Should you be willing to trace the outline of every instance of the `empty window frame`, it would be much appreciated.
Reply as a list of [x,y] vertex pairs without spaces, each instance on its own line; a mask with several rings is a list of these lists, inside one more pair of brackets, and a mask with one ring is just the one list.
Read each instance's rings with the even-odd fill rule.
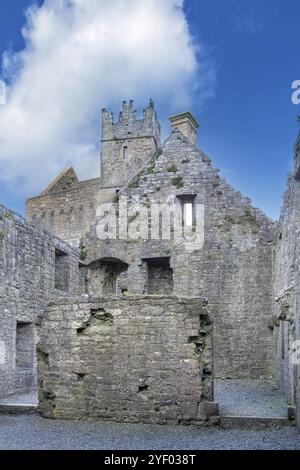
[[16,370],[29,370],[34,369],[35,365],[35,354],[36,340],[35,327],[33,323],[17,322],[16,327]]
[[68,291],[69,289],[70,273],[69,258],[67,254],[57,249],[55,249],[55,288],[62,291]]
[[147,272],[148,276],[147,285],[147,293],[150,295],[168,295],[173,294],[174,283],[173,282],[173,271],[170,265],[170,258],[166,257],[162,257],[160,258],[152,258],[144,260],[147,264]]
[[193,202],[184,202],[183,205],[183,222],[184,226],[188,227],[192,227],[193,225]]
[[182,196],[177,196],[177,198],[181,206],[182,222],[183,227],[191,228],[194,226],[195,222],[195,215],[196,217],[195,210],[195,195],[180,195]]

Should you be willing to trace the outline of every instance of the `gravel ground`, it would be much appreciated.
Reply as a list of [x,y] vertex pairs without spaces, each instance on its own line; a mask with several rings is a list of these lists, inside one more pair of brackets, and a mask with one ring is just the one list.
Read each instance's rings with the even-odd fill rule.
[[280,417],[287,418],[287,402],[278,389],[273,381],[259,380],[252,379],[248,380],[215,380],[215,400],[220,404],[220,415],[239,416],[264,417]]
[[241,430],[224,430],[217,427],[205,428],[174,426],[161,426],[106,423],[95,422],[57,421],[43,419],[37,414],[30,415],[0,415],[0,450],[14,450],[19,449],[32,450],[36,449],[43,450],[102,450],[212,450],[228,450],[232,449],[251,450],[300,450],[300,437],[295,428],[284,428],[276,430],[257,431]]

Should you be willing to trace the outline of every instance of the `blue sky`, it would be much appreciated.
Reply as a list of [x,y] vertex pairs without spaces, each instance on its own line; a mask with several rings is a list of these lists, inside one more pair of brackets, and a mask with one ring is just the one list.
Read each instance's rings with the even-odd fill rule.
[[[213,160],[215,166],[221,169],[224,176],[234,187],[252,199],[254,205],[261,208],[271,217],[276,218],[279,213],[287,172],[291,169],[294,144],[298,130],[296,117],[300,112],[300,107],[291,103],[291,83],[295,80],[300,80],[299,31],[300,4],[298,0],[186,0],[184,9],[190,30],[196,42],[204,46],[200,53],[205,55],[208,67],[217,74],[213,85],[214,95],[203,101],[203,93],[193,92],[192,110],[199,119],[201,126],[198,139],[199,145]],[[24,48],[21,29],[25,22],[23,11],[31,3],[27,0],[2,0],[0,6],[0,54],[7,50],[18,51]],[[9,184],[4,181],[0,189],[0,201],[6,205],[23,212],[23,196]],[[160,117],[164,120],[171,108],[165,99],[156,103]],[[149,99],[148,87],[144,88],[144,100]]]
[[300,63],[298,41],[299,30],[300,4],[297,0],[213,0],[206,2],[191,0],[187,5],[188,16],[193,33],[202,38],[210,45],[218,70],[217,86],[215,99],[207,102],[204,110],[200,113],[201,129],[199,139],[199,143],[210,155],[226,177],[234,186],[252,198],[254,204],[262,209],[272,217],[277,217],[286,180],[286,175],[292,164],[293,146],[298,130],[296,115],[300,113],[300,108],[291,103],[291,83],[300,77]]

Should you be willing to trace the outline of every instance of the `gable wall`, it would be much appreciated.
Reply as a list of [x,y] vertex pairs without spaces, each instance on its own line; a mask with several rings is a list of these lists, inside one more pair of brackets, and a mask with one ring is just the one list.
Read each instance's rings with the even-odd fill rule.
[[40,225],[63,240],[69,243],[74,247],[79,246],[80,240],[90,229],[96,218],[96,212],[99,204],[112,199],[115,194],[115,189],[108,189],[104,190],[100,189],[100,179],[93,180],[73,185],[70,189],[53,193],[46,194],[42,196],[28,199],[26,205],[26,217],[29,222]]
[[[129,264],[128,275],[128,289],[130,293],[143,294],[147,293],[147,276],[143,260],[153,257],[170,257],[171,266],[173,270],[174,294],[179,295],[201,296],[206,299],[213,312],[215,325],[215,364],[217,377],[250,377],[271,376],[273,371],[273,334],[268,322],[272,316],[272,246],[274,235],[274,224],[260,212],[252,207],[249,201],[220,178],[218,170],[213,168],[208,158],[189,144],[180,132],[174,131],[161,152],[157,153],[154,160],[119,196],[128,198],[128,203],[138,204],[150,214],[151,204],[175,200],[179,196],[191,194],[195,195],[195,204],[204,205],[204,245],[202,249],[186,250],[181,240],[159,240],[135,241],[110,240],[105,242],[98,240],[94,227],[87,239],[88,253],[88,260],[109,256],[119,258]],[[139,219],[131,214],[128,223],[138,225]]]

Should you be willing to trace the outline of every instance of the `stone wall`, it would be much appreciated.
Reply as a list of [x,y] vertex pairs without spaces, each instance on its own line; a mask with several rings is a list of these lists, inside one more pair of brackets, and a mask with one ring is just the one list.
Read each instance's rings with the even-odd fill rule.
[[212,327],[207,305],[198,299],[190,298],[133,296],[124,299],[116,298],[84,300],[84,296],[73,302],[63,299],[51,303],[40,320],[41,339],[38,348],[39,380],[39,408],[43,416],[50,418],[93,418],[115,421],[153,423],[188,423],[207,419],[213,398]]
[[[250,202],[221,178],[218,170],[213,167],[207,156],[188,141],[181,132],[174,130],[161,149],[153,155],[152,159],[119,194],[119,206],[116,202],[116,211],[120,213],[123,198],[127,197],[128,209],[128,238],[123,240],[97,240],[97,218],[86,239],[87,265],[98,259],[118,258],[127,263],[127,290],[131,294],[161,293],[169,293],[171,288],[175,295],[204,297],[213,308],[215,331],[215,357],[216,373],[217,377],[246,378],[271,377],[273,370],[273,338],[269,323],[272,316],[272,247],[276,226],[260,211],[252,207]],[[161,219],[169,229],[169,238],[152,234],[153,210],[159,204],[172,208],[179,205],[188,198],[192,199],[194,208],[203,207],[203,213],[198,214],[197,225],[204,228],[204,245],[187,246],[182,238],[176,238],[171,214],[163,213]],[[152,282],[156,263],[169,258],[170,268],[156,285]],[[148,239],[132,239],[129,234],[142,225],[146,219]],[[123,229],[124,221],[120,220],[119,232]]]
[[[107,291],[106,286],[111,285],[110,291],[120,295],[125,290],[132,294],[171,294],[205,298],[213,308],[215,331],[215,359],[217,377],[246,378],[270,377],[273,372],[273,332],[271,322],[273,312],[272,261],[272,248],[277,226],[260,211],[252,206],[250,200],[234,189],[220,176],[220,171],[213,167],[210,159],[201,151],[179,130],[175,128],[163,146],[154,152],[146,146],[140,148],[143,137],[159,140],[159,128],[152,102],[144,113],[143,119],[137,120],[132,104],[125,103],[119,120],[115,122],[111,112],[103,109],[103,134],[102,163],[108,166],[102,176],[128,179],[121,160],[120,145],[126,144],[129,154],[131,144],[137,151],[138,161],[134,159],[134,174],[124,187],[102,189],[110,183],[104,179],[81,183],[72,182],[73,174],[69,173],[70,189],[61,190],[61,183],[56,181],[57,193],[51,185],[51,194],[44,194],[39,198],[28,200],[27,211],[29,220],[36,216],[40,222],[66,241],[82,239],[83,252],[86,265],[86,292],[103,296]],[[153,221],[152,208],[156,205],[163,204],[168,207],[182,207],[185,201],[191,201],[194,207],[194,217],[204,230],[204,244],[187,247],[183,239],[178,239],[169,216],[161,213],[161,219],[169,228],[169,238],[161,236],[162,229],[153,235],[152,226]],[[117,239],[99,240],[97,229],[104,215],[97,213],[96,207],[106,202],[115,203],[116,213],[121,212],[119,202],[125,197],[128,203],[127,229],[122,219],[117,231]],[[132,238],[131,234],[144,224],[147,231],[146,237]],[[158,259],[169,259],[170,268],[165,270],[154,266]],[[126,271],[116,271],[115,266],[121,263],[126,265]],[[203,212],[195,213],[197,207],[203,207]],[[64,177],[63,188],[67,184]],[[109,267],[112,259],[114,266]]]
[[[27,391],[36,385],[36,362],[35,345],[37,341],[35,323],[36,318],[41,312],[48,301],[55,296],[74,294],[78,292],[78,256],[69,246],[57,239],[52,237],[43,230],[29,225],[20,217],[0,206],[0,309],[1,313],[0,344],[0,396],[4,396],[19,392]],[[63,250],[67,258],[67,275],[69,280],[68,289],[64,292],[55,289],[55,249]]]
[[115,190],[107,189],[105,190],[100,188],[100,178],[73,184],[70,188],[53,192],[53,190],[38,197],[28,199],[26,205],[26,219],[31,223],[39,224],[51,233],[65,241],[75,248],[79,247],[81,238],[89,231],[96,218],[97,207],[101,204],[111,200],[115,194]]
[[101,164],[101,187],[121,187],[128,182],[160,145],[161,133],[160,125],[158,121],[152,100],[149,105],[144,111],[141,119],[137,119],[136,112],[133,107],[133,102],[124,102],[118,120],[115,121],[112,111],[102,110],[102,141]]
[[[297,346],[295,341],[300,341],[300,246],[299,242],[300,226],[300,173],[299,169],[300,159],[300,133],[295,148],[294,172],[289,175],[280,218],[278,226],[278,235],[273,255],[274,271],[274,309],[273,326],[275,333],[276,376],[279,385],[291,406],[298,403],[299,415],[298,420],[300,429],[300,410],[299,393],[300,367],[293,359]],[[300,355],[298,346],[298,360]]]
[[299,273],[299,265],[300,259],[299,255],[300,205],[300,182],[295,180],[293,175],[290,175],[288,182],[288,189],[284,197],[284,204],[282,214],[280,218],[278,236],[274,253],[274,313],[273,324],[275,335],[276,375],[278,383],[291,404],[295,404],[296,396],[296,369],[293,365],[291,359],[291,355],[293,351],[293,343],[296,339],[297,335],[297,315],[299,307],[298,289]]
[[112,201],[118,189],[127,183],[157,149],[160,144],[160,127],[152,100],[149,105],[144,111],[141,119],[137,119],[136,112],[133,108],[133,102],[123,104],[119,118],[115,123],[112,111],[102,110],[102,141],[101,164],[101,177],[79,182],[72,168],[64,171],[37,197],[29,198],[26,202],[26,219],[30,222],[36,222],[54,234],[74,247],[78,247],[81,240],[89,231],[96,218],[97,209],[100,205]]

